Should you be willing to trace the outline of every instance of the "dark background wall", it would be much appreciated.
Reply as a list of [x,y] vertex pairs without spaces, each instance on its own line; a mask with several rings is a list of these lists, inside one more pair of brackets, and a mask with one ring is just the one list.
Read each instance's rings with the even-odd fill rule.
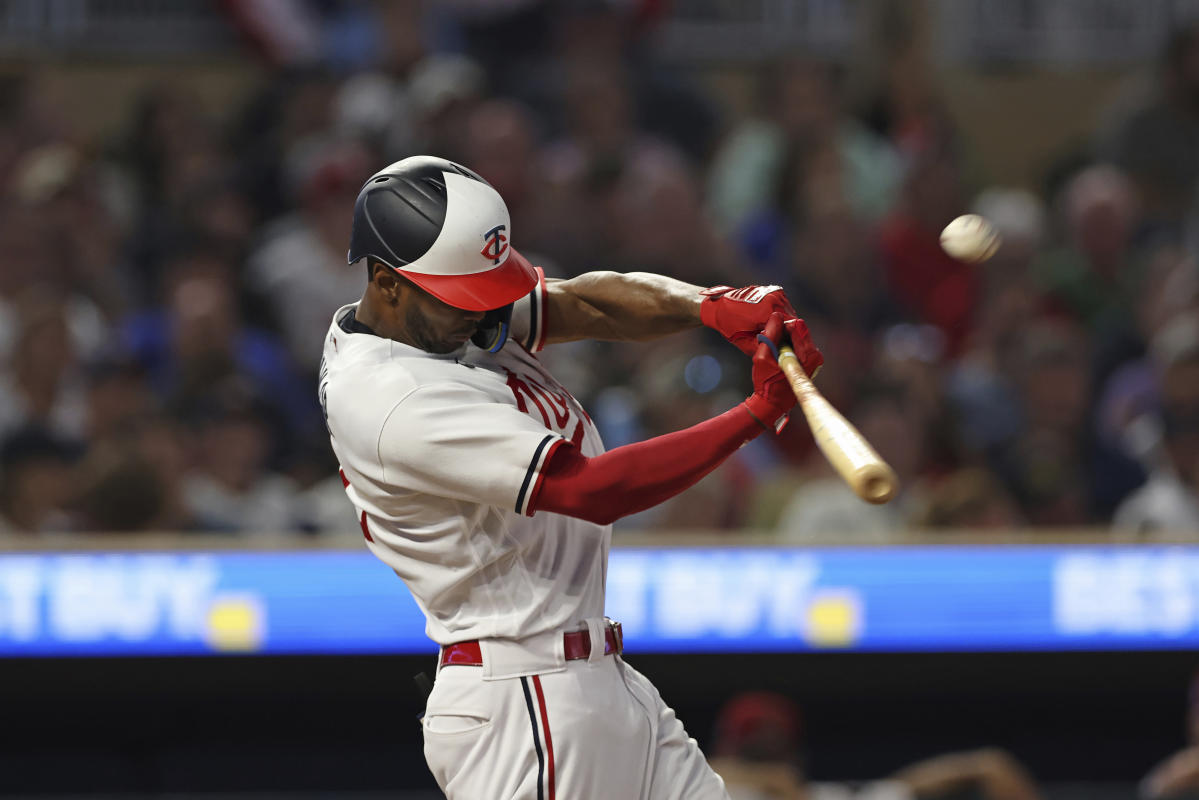
[[[340,797],[352,792],[437,796],[423,760],[417,715],[423,704],[411,676],[430,667],[431,659],[410,657],[345,657],[231,658],[208,659],[11,660],[0,663],[0,785],[3,794],[228,792],[329,793]],[[652,678],[701,745],[707,743],[718,707],[734,691],[773,689],[794,697],[804,708],[804,728],[812,743],[806,757],[813,779],[878,778],[910,761],[950,749],[989,745],[1010,749],[1051,789],[1050,797],[1129,797],[1133,785],[1154,763],[1183,744],[1186,685],[1198,659],[1191,653],[700,655],[628,655],[628,661]],[[1109,781],[1110,796],[1094,785],[1071,793],[1066,784]]]

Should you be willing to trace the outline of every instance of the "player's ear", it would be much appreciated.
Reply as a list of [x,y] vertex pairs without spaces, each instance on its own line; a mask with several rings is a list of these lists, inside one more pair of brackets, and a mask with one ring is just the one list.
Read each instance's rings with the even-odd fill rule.
[[383,297],[393,304],[398,301],[403,286],[406,282],[401,280],[391,268],[380,262],[372,262],[371,280]]

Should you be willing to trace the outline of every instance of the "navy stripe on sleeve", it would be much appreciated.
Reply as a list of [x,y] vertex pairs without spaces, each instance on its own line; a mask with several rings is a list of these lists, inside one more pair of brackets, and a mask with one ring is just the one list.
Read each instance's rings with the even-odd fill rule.
[[558,437],[552,433],[544,437],[537,447],[527,470],[516,500],[515,512],[519,514],[524,513],[527,496],[534,477],[539,471],[543,454],[548,444]]

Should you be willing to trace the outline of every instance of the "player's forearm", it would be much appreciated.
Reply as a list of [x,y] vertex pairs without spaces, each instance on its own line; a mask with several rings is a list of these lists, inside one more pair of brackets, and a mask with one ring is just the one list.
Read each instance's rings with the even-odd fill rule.
[[1171,797],[1199,789],[1199,747],[1191,747],[1178,752],[1153,769],[1140,784],[1139,796],[1145,798],[1164,798]]
[[682,492],[707,475],[741,446],[762,432],[763,428],[742,404],[719,416],[683,430],[617,448],[599,456],[585,457],[572,445],[560,445],[543,469],[537,494],[530,502],[530,509],[559,513],[601,524],[609,524],[619,518],[648,509]]
[[914,794],[931,797],[955,792],[967,787],[977,787],[987,800],[1039,800],[1040,795],[1031,778],[1019,763],[1002,751],[993,749],[941,755],[910,766],[896,775],[895,779],[907,785]]
[[558,342],[588,339],[616,341],[637,341],[651,339],[701,326],[701,287],[661,275],[640,272],[626,273],[595,271],[568,280],[547,282],[547,309],[546,342]]

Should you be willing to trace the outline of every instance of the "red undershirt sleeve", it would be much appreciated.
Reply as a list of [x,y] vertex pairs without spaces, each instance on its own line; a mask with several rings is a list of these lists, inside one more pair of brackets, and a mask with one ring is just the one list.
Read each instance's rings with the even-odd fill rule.
[[529,503],[529,511],[547,511],[583,519],[599,524],[609,524],[617,519],[652,507],[694,485],[740,447],[763,432],[763,428],[747,410],[743,403],[725,413],[686,429],[624,446],[595,457],[584,456],[575,446],[565,443],[555,449],[542,471],[542,479]]

